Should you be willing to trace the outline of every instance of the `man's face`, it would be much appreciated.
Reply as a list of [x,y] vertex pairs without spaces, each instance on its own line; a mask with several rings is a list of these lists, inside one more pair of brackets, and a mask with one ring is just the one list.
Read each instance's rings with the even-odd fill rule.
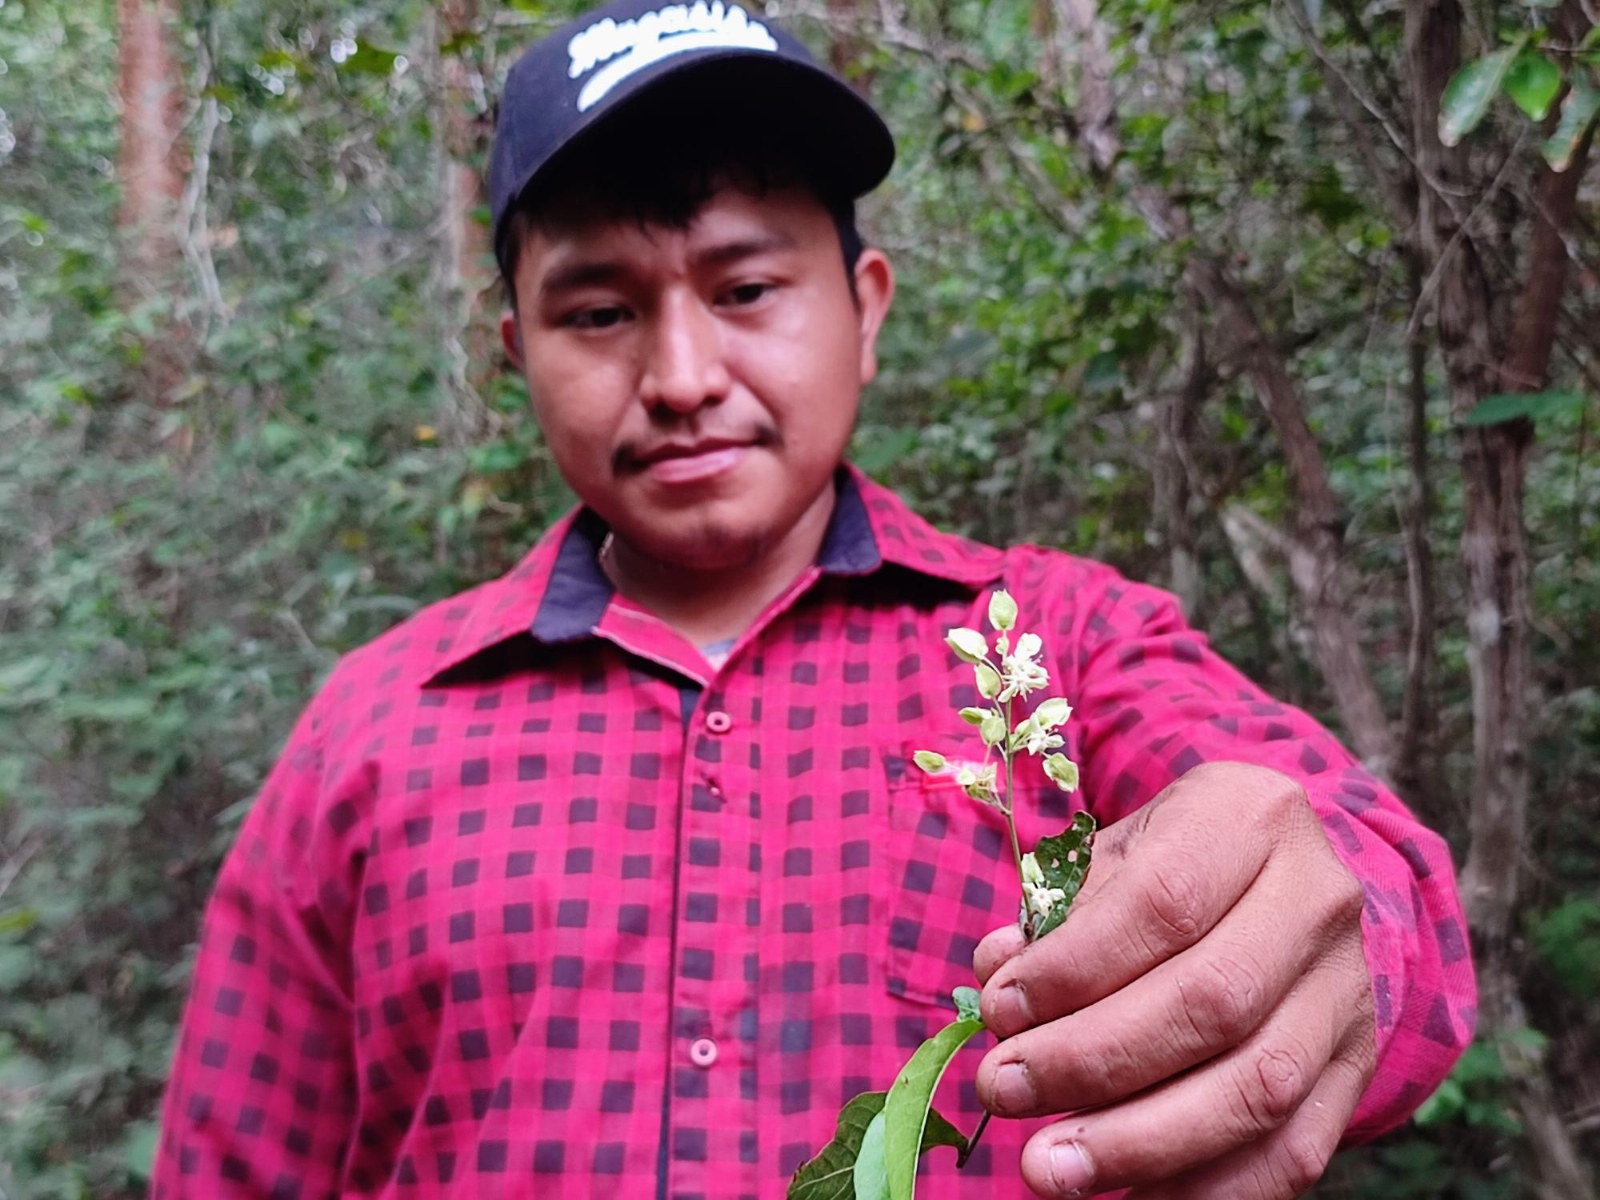
[[607,214],[593,197],[571,196],[527,231],[515,276],[519,310],[502,323],[508,351],[524,370],[536,414],[561,471],[578,495],[637,551],[667,564],[698,570],[724,570],[752,564],[789,532],[828,486],[853,426],[860,389],[876,373],[875,338],[892,294],[892,272],[881,252],[865,250],[855,269],[857,298],[852,297],[833,218],[808,189],[770,189],[758,194],[730,185],[719,188],[684,230],[643,225],[633,217]]

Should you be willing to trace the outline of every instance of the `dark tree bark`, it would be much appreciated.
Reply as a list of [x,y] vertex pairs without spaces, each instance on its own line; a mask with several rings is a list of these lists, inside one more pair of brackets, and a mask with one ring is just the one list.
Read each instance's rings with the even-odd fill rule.
[[[1475,773],[1469,814],[1470,846],[1463,876],[1464,898],[1479,953],[1481,1023],[1488,1033],[1504,1036],[1524,1025],[1511,947],[1521,861],[1527,852],[1530,585],[1524,507],[1526,460],[1533,432],[1530,421],[1520,419],[1485,427],[1458,425],[1463,489],[1462,557],[1467,579],[1469,660],[1472,683]],[[1462,11],[1458,0],[1408,0],[1405,35],[1407,73],[1412,83],[1412,127],[1419,175],[1419,239],[1437,283],[1432,293],[1440,347],[1457,422],[1495,391],[1530,392],[1545,387],[1566,280],[1566,249],[1560,232],[1570,221],[1588,146],[1563,175],[1539,166],[1538,197],[1524,278],[1510,313],[1495,304],[1488,268],[1477,242],[1446,197],[1479,191],[1493,184],[1473,177],[1465,150],[1443,146],[1436,135],[1440,97],[1462,58]],[[1534,1057],[1507,1039],[1503,1055],[1517,1093],[1540,1195],[1555,1200],[1592,1198],[1593,1183],[1561,1116],[1550,1082]]]
[[[1426,332],[1418,325],[1413,328],[1408,347],[1407,428],[1410,486],[1403,517],[1406,556],[1408,604],[1410,615],[1400,734],[1395,775],[1398,786],[1425,812],[1434,810],[1432,775],[1423,761],[1423,746],[1434,726],[1429,695],[1435,659],[1436,594],[1430,532],[1434,503],[1427,411],[1428,397],[1427,375],[1428,343]],[[1412,312],[1421,301],[1424,265],[1418,253],[1407,253],[1408,283]]]
[[[1218,355],[1250,378],[1284,453],[1297,505],[1288,558],[1291,578],[1311,629],[1313,654],[1329,687],[1347,733],[1358,755],[1375,774],[1388,779],[1394,764],[1394,738],[1362,647],[1359,629],[1351,615],[1341,542],[1343,524],[1318,444],[1307,422],[1304,405],[1283,357],[1259,319],[1247,293],[1216,258],[1197,248],[1189,255],[1184,284],[1199,310],[1208,312],[1217,332]],[[1077,66],[1076,134],[1097,173],[1108,174],[1121,153],[1108,33],[1093,0],[1055,0],[1059,59]],[[1170,240],[1190,233],[1189,216],[1180,203],[1159,188],[1136,187],[1134,200],[1157,235]]]

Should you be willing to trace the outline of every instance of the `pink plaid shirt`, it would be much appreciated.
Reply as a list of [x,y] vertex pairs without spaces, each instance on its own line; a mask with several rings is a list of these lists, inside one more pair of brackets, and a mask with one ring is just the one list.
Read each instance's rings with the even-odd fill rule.
[[[165,1107],[154,1197],[334,1197],[782,1197],[791,1172],[831,1138],[838,1106],[860,1091],[885,1088],[911,1050],[949,1018],[951,988],[972,983],[971,954],[982,935],[1017,918],[1015,874],[998,814],[907,765],[914,748],[980,761],[984,750],[954,709],[977,702],[970,671],[941,645],[949,626],[981,626],[990,588],[1003,582],[1020,604],[1019,628],[1044,635],[1053,687],[1076,705],[1067,750],[1084,765],[1082,791],[1068,798],[1035,771],[1021,774],[1018,808],[1025,845],[1063,827],[1080,801],[1105,824],[1124,817],[1198,762],[1228,759],[1272,766],[1302,781],[1337,853],[1367,889],[1363,931],[1377,1014],[1378,1070],[1349,1133],[1370,1136],[1401,1121],[1444,1075],[1474,1027],[1474,983],[1447,849],[1307,715],[1273,701],[1211,652],[1168,595],[1061,552],[1022,546],[1003,552],[936,532],[857,472],[841,471],[837,509],[818,560],[738,641],[720,669],[646,611],[615,595],[595,563],[600,523],[582,511],[560,522],[508,576],[431,607],[343,660],[299,723],[224,866],[208,911]],[[996,1121],[963,1172],[946,1149],[928,1156],[929,1196],[1023,1198],[1018,1151],[1039,1122]],[[939,1104],[969,1132],[980,1111],[971,1079],[990,1038],[979,1036],[953,1065]]]

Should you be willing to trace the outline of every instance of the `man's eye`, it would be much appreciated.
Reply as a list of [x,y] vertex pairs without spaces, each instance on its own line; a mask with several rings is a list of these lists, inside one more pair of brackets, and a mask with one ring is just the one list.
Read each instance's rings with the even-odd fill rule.
[[740,284],[728,289],[724,294],[724,302],[734,307],[753,304],[771,291],[775,285],[765,282],[752,282]]
[[570,327],[582,329],[600,329],[609,328],[621,323],[627,316],[626,310],[620,306],[598,306],[579,310],[570,314],[564,318],[562,323]]

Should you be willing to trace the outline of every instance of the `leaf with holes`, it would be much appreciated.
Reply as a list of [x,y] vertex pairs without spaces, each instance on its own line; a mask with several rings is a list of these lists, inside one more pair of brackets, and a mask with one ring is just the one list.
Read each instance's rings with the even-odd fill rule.
[[1058,835],[1041,839],[1032,853],[1044,877],[1043,887],[1060,890],[1061,895],[1038,921],[1033,936],[1035,940],[1054,930],[1064,922],[1089,870],[1092,853],[1092,843],[1096,825],[1094,818],[1088,812],[1078,812],[1067,830]]

